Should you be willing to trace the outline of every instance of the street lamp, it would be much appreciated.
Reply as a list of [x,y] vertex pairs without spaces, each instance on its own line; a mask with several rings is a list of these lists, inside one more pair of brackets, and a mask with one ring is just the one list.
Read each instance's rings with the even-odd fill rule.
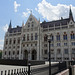
[[49,75],[51,75],[51,54],[50,47],[51,39],[52,38],[48,37],[49,49]]

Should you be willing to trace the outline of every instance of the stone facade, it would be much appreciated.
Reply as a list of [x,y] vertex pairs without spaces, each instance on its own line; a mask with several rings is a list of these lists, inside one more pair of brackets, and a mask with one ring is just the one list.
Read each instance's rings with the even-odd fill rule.
[[4,46],[2,57],[4,59],[20,59],[37,60],[48,60],[49,45],[48,42],[48,37],[51,37],[50,52],[51,50],[51,60],[54,61],[62,61],[75,59],[75,24],[72,13],[71,9],[70,8],[69,14],[69,18],[64,19],[62,18],[59,20],[47,22],[45,21],[41,23],[40,24],[40,20],[37,20],[32,14],[32,12],[30,15],[26,23],[27,24],[22,23],[22,27],[17,26],[16,28],[12,28],[11,24],[11,20],[10,22],[8,30],[5,35]]

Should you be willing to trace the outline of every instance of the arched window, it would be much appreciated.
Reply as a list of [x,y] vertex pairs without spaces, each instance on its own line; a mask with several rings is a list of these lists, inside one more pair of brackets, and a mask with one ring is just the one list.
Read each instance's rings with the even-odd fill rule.
[[72,30],[70,35],[71,39],[75,39],[75,35]]
[[57,41],[60,41],[60,37],[59,33],[57,33],[56,38]]
[[63,40],[67,40],[67,36],[66,32],[64,32],[63,39]]

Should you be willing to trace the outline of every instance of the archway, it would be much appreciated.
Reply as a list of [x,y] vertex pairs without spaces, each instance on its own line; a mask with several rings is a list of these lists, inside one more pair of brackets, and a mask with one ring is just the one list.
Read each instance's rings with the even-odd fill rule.
[[36,50],[33,50],[32,53],[32,60],[36,60],[37,55]]
[[23,59],[28,59],[28,51],[26,50],[24,51],[24,55]]

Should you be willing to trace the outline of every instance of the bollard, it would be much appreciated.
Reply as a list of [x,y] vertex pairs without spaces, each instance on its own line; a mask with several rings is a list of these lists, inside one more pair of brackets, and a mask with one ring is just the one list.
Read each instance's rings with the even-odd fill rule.
[[7,75],[7,71],[5,69],[5,74],[3,75]]
[[28,67],[28,75],[30,75],[30,68],[31,64],[29,62]]
[[1,75],[3,75],[3,71],[1,71]]

